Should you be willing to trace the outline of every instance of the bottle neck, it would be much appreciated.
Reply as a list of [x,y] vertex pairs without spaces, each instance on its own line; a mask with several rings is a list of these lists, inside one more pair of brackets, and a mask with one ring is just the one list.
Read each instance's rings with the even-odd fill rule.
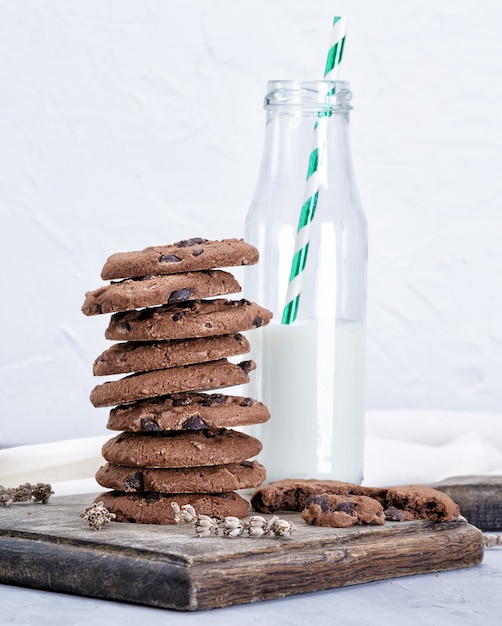
[[[281,221],[297,220],[296,210],[291,210],[291,204],[297,205],[305,190],[311,154],[316,150],[318,161],[318,177],[322,186],[349,189],[355,185],[353,175],[350,145],[349,122],[351,94],[346,83],[339,84],[332,81],[305,82],[295,81],[272,81],[265,99],[266,121],[264,144],[259,177],[252,206],[259,207],[270,206],[270,202],[263,202],[263,193],[269,196],[281,195],[281,202],[277,209],[282,213]],[[288,202],[288,197],[297,199]]]
[[337,167],[340,166],[339,158],[343,163],[350,154],[349,111],[339,111],[328,116],[321,117],[303,112],[289,112],[273,110],[268,110],[266,118],[265,137],[262,158],[262,169],[267,169],[270,175],[275,176],[285,168],[291,170],[291,174],[298,175],[297,168],[303,158],[305,165],[305,174],[307,174],[308,158],[312,150],[316,149],[330,159],[336,158]]
[[326,80],[314,81],[274,80],[267,83],[267,93],[264,100],[264,106],[265,110],[287,111],[318,116],[326,114],[331,114],[351,109],[350,103],[352,95],[348,81],[330,81]]

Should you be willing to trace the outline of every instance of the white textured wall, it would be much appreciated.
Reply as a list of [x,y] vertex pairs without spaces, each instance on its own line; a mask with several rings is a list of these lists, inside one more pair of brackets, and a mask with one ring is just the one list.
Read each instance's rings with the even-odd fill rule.
[[262,148],[264,116],[261,106],[267,80],[273,78],[317,78],[322,72],[333,13],[350,17],[343,77],[352,82],[355,108],[352,118],[354,160],[370,229],[368,408],[448,408],[500,410],[502,406],[502,246],[502,126],[500,122],[502,95],[502,4],[496,0],[395,0],[379,1],[203,0],[88,0],[81,2],[30,0],[0,0],[0,251],[2,268],[0,342],[0,445],[88,435],[103,432],[107,411],[92,409],[87,396],[94,383],[90,363],[105,347],[103,318],[85,318],[80,312],[84,291],[98,287],[100,266],[109,253],[198,235],[217,238],[242,235],[244,218],[254,186]]

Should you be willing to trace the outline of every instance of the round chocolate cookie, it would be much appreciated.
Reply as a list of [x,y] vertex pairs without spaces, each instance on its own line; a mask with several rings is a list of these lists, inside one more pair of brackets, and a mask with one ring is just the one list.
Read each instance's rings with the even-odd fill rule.
[[208,428],[230,428],[266,422],[270,418],[270,414],[266,406],[256,400],[247,397],[226,395],[218,393],[208,394],[191,392],[174,394],[171,396],[145,400],[113,408],[110,413],[107,428],[111,430],[126,431],[198,430]]
[[133,311],[117,313],[112,316],[108,327],[105,332],[105,337],[110,340],[125,341],[146,341],[215,336],[249,330],[268,324],[272,317],[272,313],[256,304],[244,299],[238,300],[215,299],[194,301],[145,309],[141,311]]
[[236,334],[213,337],[151,342],[124,342],[115,344],[101,354],[95,361],[93,367],[93,373],[97,376],[157,370],[184,365],[218,360],[226,357],[244,354],[250,351],[249,341],[241,334]]
[[221,359],[217,361],[212,361],[129,375],[116,381],[111,381],[98,385],[91,391],[90,400],[95,407],[109,406],[136,401],[141,399],[167,395],[174,393],[188,391],[202,391],[243,384],[249,382],[249,372],[255,369],[256,365],[253,361],[243,361],[238,364],[231,363],[226,359]]
[[86,293],[82,311],[87,316],[107,313],[128,311],[145,307],[152,307],[165,304],[170,304],[214,296],[234,293],[242,291],[240,285],[230,273],[217,270],[205,270],[205,271],[159,276],[149,276],[139,279],[129,279],[103,286],[97,289]]
[[160,433],[122,433],[106,442],[101,450],[104,459],[114,465],[145,468],[183,468],[218,465],[224,465],[230,463],[239,463],[257,455],[261,451],[262,445],[258,440],[242,432],[226,429],[207,429],[195,431],[167,431]]
[[247,265],[255,264],[258,260],[258,250],[241,239],[225,239],[220,241],[197,238],[192,238],[169,245],[148,247],[141,251],[122,252],[111,255],[106,262],[101,273],[102,280],[164,274],[169,274],[224,267]]
[[180,507],[186,504],[191,504],[197,513],[220,519],[230,516],[241,518],[246,517],[249,511],[249,503],[243,498],[234,492],[189,494],[172,494],[168,495],[156,493],[131,494],[113,491],[100,494],[94,502],[102,502],[108,510],[116,515],[115,521],[120,522],[155,524],[174,524],[174,514],[172,506],[173,501],[178,503]]
[[244,461],[240,463],[232,463],[224,465],[183,468],[145,468],[118,466],[108,463],[100,468],[96,475],[97,482],[103,487],[125,492],[155,492],[167,494],[172,493],[220,493],[254,487],[262,483],[266,476],[265,468],[256,461]]

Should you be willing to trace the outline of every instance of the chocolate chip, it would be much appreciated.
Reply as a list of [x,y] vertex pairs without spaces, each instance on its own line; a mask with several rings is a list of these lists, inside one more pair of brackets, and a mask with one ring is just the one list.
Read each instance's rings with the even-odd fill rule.
[[102,314],[103,313],[102,306],[101,304],[97,304],[96,306],[96,310],[98,314]]
[[257,327],[261,327],[263,323],[263,319],[261,316],[257,316],[253,319],[252,324],[253,325]]
[[180,241],[175,244],[176,246],[181,248],[186,247],[190,247],[198,244],[202,244],[207,240],[200,238],[193,238],[189,239]]
[[254,370],[253,365],[254,365],[253,361],[249,360],[248,361],[244,361],[240,363],[239,362],[239,366],[247,375],[253,368]]
[[354,516],[356,515],[355,510],[355,506],[353,502],[347,501],[345,501],[341,503],[333,510],[345,513],[349,515]]
[[176,290],[172,292],[167,301],[167,304],[172,304],[185,301],[189,299],[192,294],[192,290],[189,288],[185,288],[180,290]]
[[192,253],[192,256],[197,257],[203,253],[204,251],[203,249],[197,248],[199,249],[195,249]]
[[244,306],[251,305],[250,301],[246,299],[241,299],[239,300],[227,300],[223,303],[227,306],[231,306],[237,308],[243,307]]
[[150,431],[161,431],[162,429],[161,427],[155,419],[151,418],[141,418],[140,422],[141,430]]
[[125,477],[123,483],[124,481],[124,490],[127,491],[131,490],[140,492],[144,491],[144,485],[142,473],[138,472],[137,473]]
[[204,401],[200,403],[202,406],[206,406],[209,407],[216,404],[217,405],[221,405],[226,403],[228,396],[223,394],[211,394],[207,396],[207,397]]
[[406,521],[406,516],[403,511],[400,510],[394,507],[389,507],[384,511],[386,519],[390,521]]
[[254,466],[253,462],[249,461],[244,461],[240,462],[240,465],[244,467],[254,467]]
[[179,311],[173,315],[171,319],[176,322],[180,321],[186,313],[185,311]]
[[208,322],[207,321],[204,325],[204,327],[210,329],[208,328],[212,328],[212,324]]
[[212,401],[218,404],[225,404],[226,401],[228,397],[227,395],[219,393],[215,393],[217,394],[211,394],[211,397]]
[[321,510],[324,514],[330,510],[330,506],[328,497],[324,495],[315,495],[310,497],[306,501],[305,508],[307,508],[312,504],[318,504],[321,508]]
[[183,421],[182,428],[184,430],[200,430],[208,428],[207,424],[201,419],[199,415],[193,415],[184,422]]
[[119,324],[119,328],[120,330],[124,330],[128,332],[131,330],[130,324],[126,321],[127,322],[122,322]]
[[249,397],[245,398],[244,398],[240,404],[240,406],[245,407],[247,407],[252,406],[253,402],[253,399]]
[[176,263],[181,262],[182,259],[177,256],[173,254],[168,253],[163,255],[159,258],[159,263]]

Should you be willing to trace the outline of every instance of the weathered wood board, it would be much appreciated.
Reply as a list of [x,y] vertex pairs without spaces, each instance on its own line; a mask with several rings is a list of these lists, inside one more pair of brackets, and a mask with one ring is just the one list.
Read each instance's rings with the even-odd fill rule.
[[453,522],[441,523],[424,522],[386,523],[381,526],[336,529],[312,527],[303,522],[298,514],[284,513],[283,517],[293,520],[297,526],[292,538],[197,538],[192,526],[160,526],[113,523],[98,532],[88,528],[79,515],[92,500],[89,496],[54,497],[47,505],[24,503],[0,509],[0,582],[74,594],[180,610],[199,610],[252,602],[395,577],[474,566],[483,560],[482,533],[463,518]]
[[502,476],[466,476],[451,477],[430,486],[447,494],[459,505],[462,516],[470,523],[482,530],[491,531],[502,530]]

